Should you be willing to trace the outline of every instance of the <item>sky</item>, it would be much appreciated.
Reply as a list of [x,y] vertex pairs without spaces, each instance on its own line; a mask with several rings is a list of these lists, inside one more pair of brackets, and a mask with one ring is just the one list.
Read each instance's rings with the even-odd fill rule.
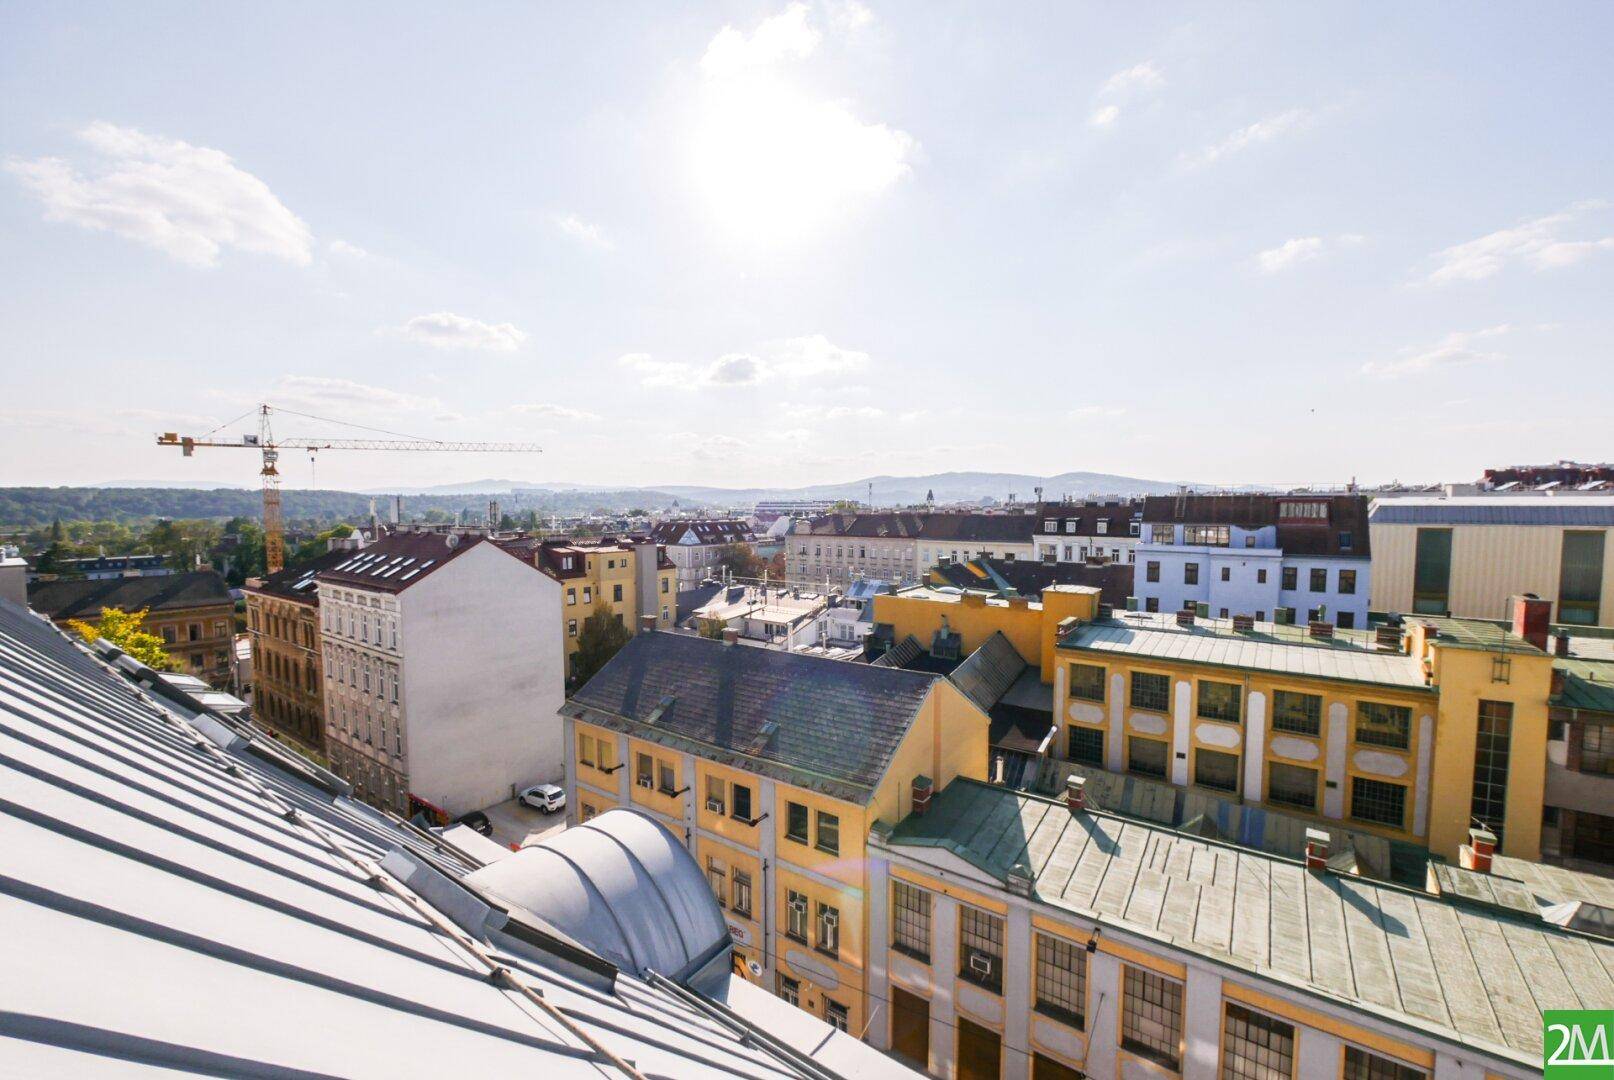
[[283,458],[287,487],[368,488],[497,478],[607,485],[795,485],[962,469],[1050,475],[1075,469],[1223,484],[1472,480],[1487,466],[1614,456],[1614,6],[993,4],[816,2],[812,3],[0,5],[0,485],[205,481],[252,487],[258,462],[245,451],[160,449],[153,433],[204,434],[269,401],[279,436],[355,434],[308,415],[419,437],[539,443],[540,455],[332,452]]

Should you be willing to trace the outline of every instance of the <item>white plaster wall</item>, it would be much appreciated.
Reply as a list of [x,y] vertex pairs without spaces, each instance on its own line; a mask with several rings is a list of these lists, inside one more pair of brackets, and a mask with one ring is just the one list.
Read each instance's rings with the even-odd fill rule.
[[1421,837],[1426,833],[1430,794],[1429,787],[1432,762],[1434,722],[1432,717],[1425,715],[1419,717],[1416,744],[1419,755],[1413,794],[1413,834]]
[[1246,713],[1246,736],[1244,797],[1248,802],[1259,803],[1264,800],[1264,763],[1266,736],[1267,702],[1265,694],[1260,692],[1250,692],[1247,698]]
[[1323,778],[1333,787],[1325,784],[1323,796],[1323,813],[1326,818],[1339,819],[1343,817],[1345,764],[1347,752],[1348,726],[1348,711],[1344,703],[1336,702],[1329,706],[1327,738],[1327,753]]
[[1005,930],[1005,949],[1004,994],[1001,1004],[1006,1020],[1003,1033],[1006,1050],[1003,1060],[1003,1080],[1025,1080],[1029,1075],[1029,1018],[1031,1011],[1030,969],[1034,959],[1032,948],[1032,920],[1029,906],[1017,905],[1008,909]]
[[1093,1077],[1111,1077],[1117,1075],[1117,1049],[1119,1042],[1119,1014],[1121,995],[1121,960],[1107,953],[1099,952],[1088,955],[1089,999],[1092,1004],[1092,1015],[1088,1020],[1088,1048],[1083,1070]]
[[1190,964],[1187,969],[1184,996],[1184,1024],[1185,1048],[1182,1066],[1182,1080],[1216,1080],[1222,1023],[1222,979],[1214,969]]
[[1342,1041],[1334,1035],[1299,1024],[1296,1028],[1295,1065],[1297,1077],[1330,1077],[1337,1076],[1341,1067],[1343,1048]]
[[1111,679],[1110,712],[1106,753],[1106,767],[1112,771],[1125,771],[1124,733],[1124,705],[1122,689],[1123,683],[1122,677],[1117,673]]
[[[933,1075],[951,1077],[955,1070],[955,1035],[954,1024],[956,1013],[952,996],[953,986],[960,984],[956,978],[938,978],[930,999],[930,1052]],[[957,969],[958,903],[947,896],[932,893],[932,971],[954,973]]]
[[1188,785],[1188,752],[1190,743],[1192,687],[1188,680],[1178,680],[1174,687],[1172,756],[1170,775],[1173,783],[1182,786]]
[[559,583],[491,544],[482,542],[400,593],[401,694],[406,731],[411,790],[455,815],[509,799],[512,787],[564,778],[563,722],[557,713],[563,702],[562,588]]
[[867,897],[868,927],[866,946],[865,982],[868,1010],[865,1039],[879,1049],[889,1050],[891,1020],[889,1004],[891,997],[886,961],[889,954],[889,863],[883,858],[871,856],[867,861],[868,873],[868,893]]

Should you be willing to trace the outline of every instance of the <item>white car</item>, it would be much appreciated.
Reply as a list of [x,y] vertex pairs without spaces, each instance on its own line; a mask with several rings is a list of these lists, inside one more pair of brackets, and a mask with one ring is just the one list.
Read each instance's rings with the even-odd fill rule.
[[521,803],[529,807],[540,810],[548,815],[562,810],[566,807],[566,795],[562,788],[553,784],[544,783],[530,786],[520,792],[518,798]]

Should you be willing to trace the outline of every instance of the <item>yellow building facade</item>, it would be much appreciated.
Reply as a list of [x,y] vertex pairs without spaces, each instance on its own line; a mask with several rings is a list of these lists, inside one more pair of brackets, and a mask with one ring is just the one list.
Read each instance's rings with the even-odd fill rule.
[[[984,778],[987,764],[987,718],[946,679],[677,635],[641,634],[562,709],[572,753],[567,776],[570,812],[585,821],[611,807],[628,806],[650,815],[683,841],[705,870],[735,941],[736,972],[846,1031],[861,1033],[871,1014],[865,991],[868,932],[867,836],[879,822],[889,827],[912,809],[916,782],[923,793],[961,776]],[[763,743],[805,741],[800,752],[758,744]],[[826,726],[820,735],[808,731],[817,709]],[[693,714],[667,722],[690,699]],[[810,742],[841,742],[814,752]]]
[[523,555],[532,558],[538,567],[563,584],[562,613],[567,674],[571,674],[583,623],[601,607],[631,632],[639,631],[643,617],[653,617],[656,629],[670,629],[676,621],[676,568],[657,544],[635,538],[606,538],[595,540],[549,540],[519,543]]

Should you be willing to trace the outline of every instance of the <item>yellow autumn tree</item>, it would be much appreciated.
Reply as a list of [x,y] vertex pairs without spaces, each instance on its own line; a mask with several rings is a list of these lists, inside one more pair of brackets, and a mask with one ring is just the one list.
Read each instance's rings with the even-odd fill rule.
[[144,629],[144,622],[149,610],[144,609],[134,612],[127,612],[117,608],[104,607],[97,622],[92,623],[81,620],[69,620],[70,628],[92,644],[98,639],[104,638],[135,659],[154,669],[165,671],[174,670],[177,665],[164,649],[162,638]]

